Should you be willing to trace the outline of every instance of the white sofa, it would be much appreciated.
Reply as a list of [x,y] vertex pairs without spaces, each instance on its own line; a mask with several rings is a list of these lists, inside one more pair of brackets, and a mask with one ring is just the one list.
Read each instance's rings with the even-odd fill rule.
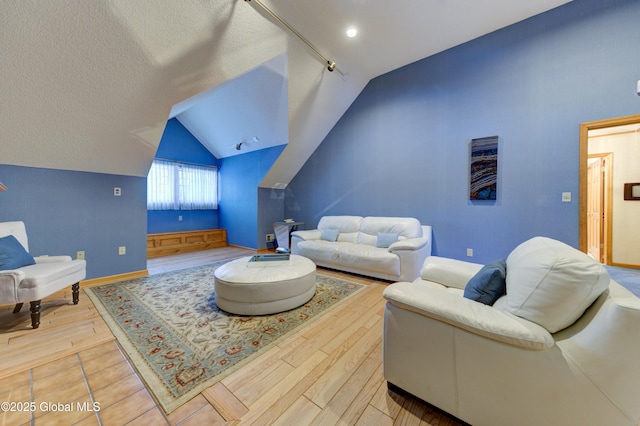
[[320,219],[316,230],[300,230],[292,233],[291,242],[291,253],[301,255],[310,259],[320,266],[393,281],[409,281],[418,277],[424,260],[431,254],[432,236],[431,227],[422,225],[416,218],[394,217],[329,216],[325,216]]
[[506,258],[506,293],[491,306],[463,297],[465,285],[484,265],[431,256],[426,260],[420,278],[411,283],[405,282],[392,284],[383,292],[386,299],[383,338],[383,371],[390,388],[404,390],[473,425],[638,425],[640,421],[640,299],[610,279],[604,267],[584,254],[560,242],[546,238],[536,237],[521,244]]

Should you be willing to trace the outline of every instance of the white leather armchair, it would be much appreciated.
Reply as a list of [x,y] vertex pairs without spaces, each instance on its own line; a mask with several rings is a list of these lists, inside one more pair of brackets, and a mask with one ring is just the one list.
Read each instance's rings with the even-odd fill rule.
[[[18,313],[25,302],[30,302],[32,328],[37,329],[40,324],[40,315],[41,299],[54,293],[68,286],[72,286],[72,293],[73,303],[77,304],[79,300],[79,282],[86,277],[86,260],[72,260],[70,256],[39,256],[32,259],[36,263],[7,270],[0,270],[0,304],[15,304],[14,313]],[[21,245],[28,254],[28,240],[24,223],[19,221],[0,222],[0,238],[13,236]]]
[[611,279],[604,268],[584,254],[562,243],[545,238],[537,237],[521,244],[506,259],[506,293],[491,306],[463,297],[465,286],[484,265],[438,257],[427,257],[419,280],[391,284],[383,293],[386,300],[383,339],[383,371],[390,388],[408,392],[473,425],[640,425],[640,299]]

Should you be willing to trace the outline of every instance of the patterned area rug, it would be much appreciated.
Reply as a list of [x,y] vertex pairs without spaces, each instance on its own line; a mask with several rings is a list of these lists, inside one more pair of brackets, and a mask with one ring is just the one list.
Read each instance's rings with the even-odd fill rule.
[[235,315],[219,310],[215,303],[213,273],[223,262],[111,284],[90,287],[85,290],[131,360],[140,375],[165,411],[169,413],[225,377],[298,329],[304,326],[334,305],[358,292],[364,285],[333,278],[318,274],[316,293],[310,301],[301,307],[278,314],[252,317]]

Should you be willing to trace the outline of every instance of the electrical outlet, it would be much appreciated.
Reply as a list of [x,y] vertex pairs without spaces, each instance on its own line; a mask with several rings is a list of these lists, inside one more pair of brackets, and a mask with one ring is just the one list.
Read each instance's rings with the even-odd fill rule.
[[562,195],[562,202],[571,202],[572,198],[572,193],[570,192],[563,192]]
[[121,188],[119,187],[114,187],[114,196],[121,196]]
[[178,221],[182,221],[183,220],[183,216],[181,215],[178,216]]
[[273,234],[266,234],[266,242],[269,243],[274,241],[275,237],[275,235]]
[[76,259],[82,260],[85,259],[85,252],[83,251],[77,251],[76,255]]
[[466,256],[469,257],[473,257],[473,249],[469,248],[467,248],[466,251]]
[[118,250],[118,254],[121,255],[125,255],[126,253],[126,246],[120,246]]

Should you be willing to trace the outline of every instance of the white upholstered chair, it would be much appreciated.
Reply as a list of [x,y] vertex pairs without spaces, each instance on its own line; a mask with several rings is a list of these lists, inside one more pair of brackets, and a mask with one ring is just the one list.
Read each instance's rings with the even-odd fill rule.
[[482,287],[489,293],[497,266],[486,268],[479,264],[439,257],[427,257],[420,278],[412,282],[395,283],[386,288],[383,340],[383,373],[391,388],[406,391],[473,425],[616,425],[639,426],[640,419],[640,299],[610,278],[604,266],[583,253],[561,242],[542,237],[535,237],[519,245],[507,257],[504,278],[507,293],[497,292],[498,301],[478,302],[468,287]]
[[54,293],[68,286],[72,286],[72,293],[73,303],[77,304],[79,300],[79,282],[86,277],[86,260],[72,260],[70,256],[44,256],[32,257],[28,252],[28,240],[24,223],[20,221],[0,222],[0,304],[15,304],[14,313],[18,313],[25,302],[30,302],[32,327],[39,328],[41,299]]

